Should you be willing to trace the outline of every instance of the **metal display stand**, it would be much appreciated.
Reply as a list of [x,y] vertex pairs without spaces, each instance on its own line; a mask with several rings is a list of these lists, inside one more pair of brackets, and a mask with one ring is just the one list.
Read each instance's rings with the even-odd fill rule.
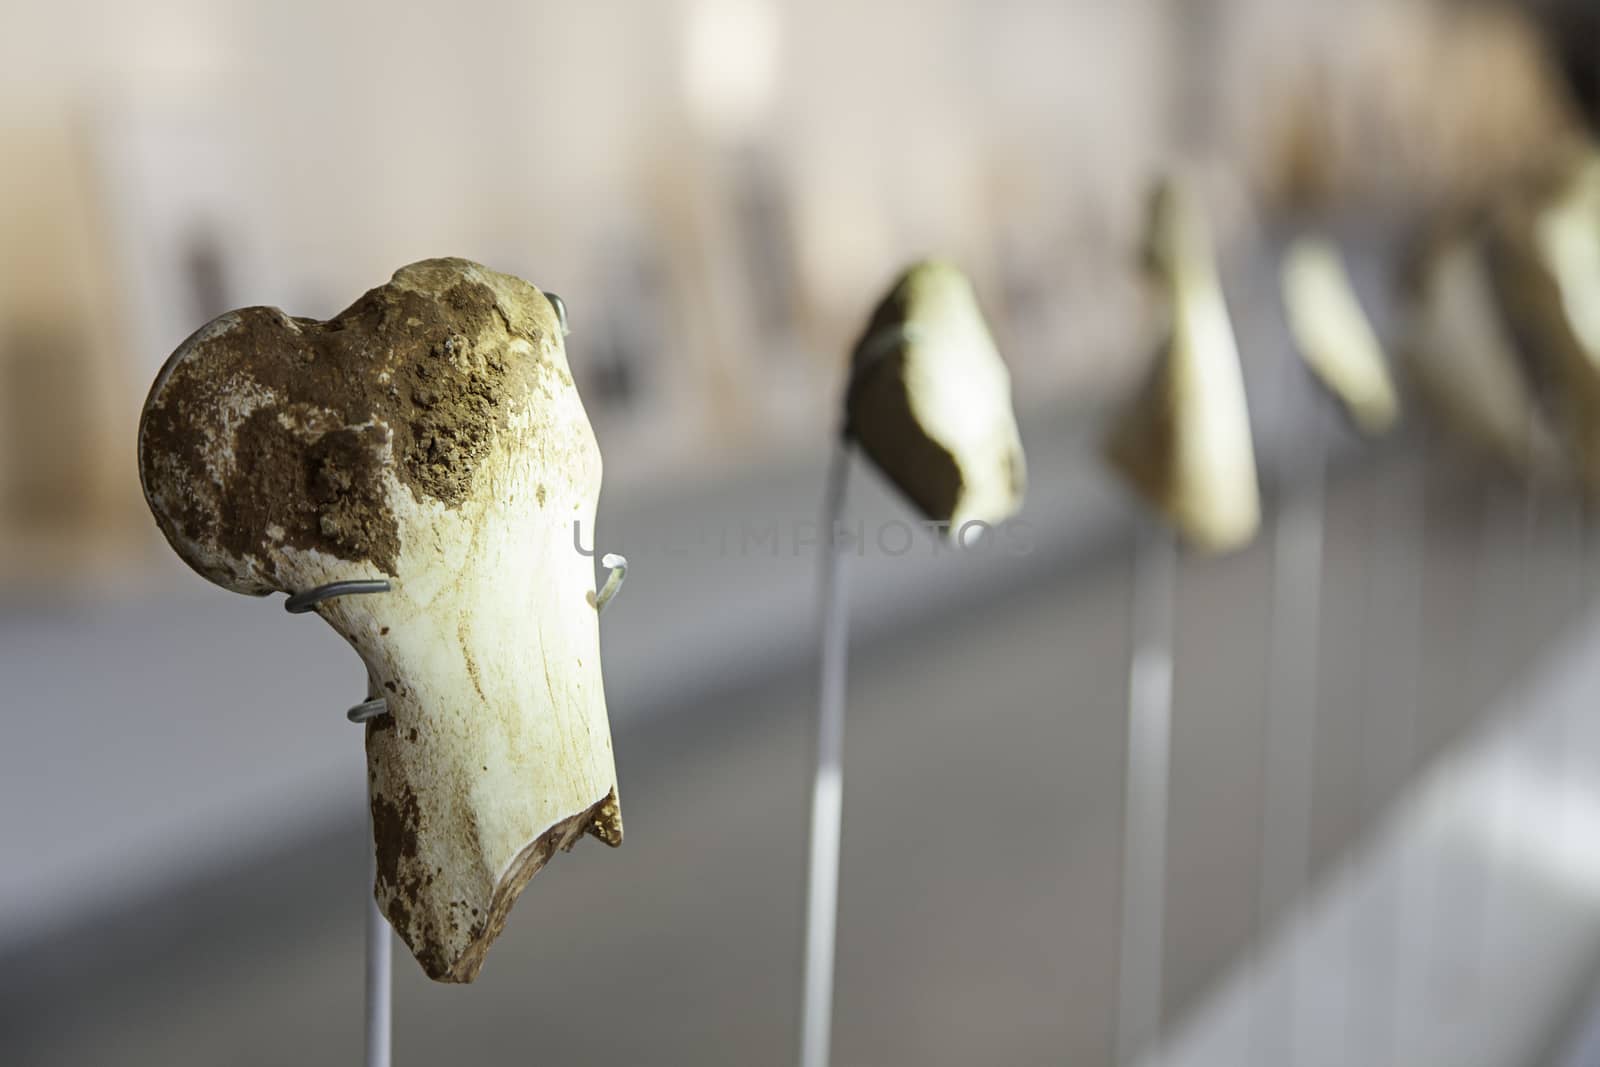
[[813,781],[808,861],[800,1067],[828,1067],[830,1049],[842,818],[842,759],[849,628],[847,545],[835,534],[844,509],[852,447],[848,435],[840,435],[831,460],[823,509],[824,549],[821,580],[819,706],[816,758]]
[[1251,1062],[1291,1065],[1300,1060],[1295,1021],[1300,978],[1309,961],[1294,910],[1310,882],[1318,703],[1320,616],[1322,597],[1327,475],[1322,402],[1317,396],[1310,428],[1280,468],[1280,499],[1273,525],[1269,651],[1262,767],[1262,812],[1257,897],[1257,952],[1275,922],[1284,923],[1292,960],[1287,981],[1260,991],[1252,1020]]
[[1164,978],[1164,932],[1174,664],[1174,642],[1178,552],[1176,535],[1158,520],[1144,520],[1139,527],[1132,581],[1132,634],[1128,686],[1128,716],[1124,806],[1124,848],[1121,881],[1120,959],[1116,1017],[1116,1064],[1129,1065],[1148,1050],[1159,1048]]
[[[392,1053],[392,943],[390,927],[369,887],[365,928],[365,1067],[390,1067]],[[292,614],[311,613],[319,604],[336,597],[390,592],[392,586],[386,579],[334,582],[292,595],[285,602],[285,609]],[[383,697],[376,697],[350,708],[345,715],[353,723],[364,723],[388,713]],[[375,860],[368,864],[369,886],[375,873]]]

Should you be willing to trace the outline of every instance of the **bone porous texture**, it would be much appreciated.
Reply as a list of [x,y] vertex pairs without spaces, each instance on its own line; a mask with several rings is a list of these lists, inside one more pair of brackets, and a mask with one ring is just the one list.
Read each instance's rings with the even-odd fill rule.
[[586,832],[615,847],[623,836],[600,664],[592,561],[574,545],[574,522],[591,527],[603,473],[598,447],[569,372],[557,312],[533,285],[464,260],[441,259],[412,264],[326,323],[256,306],[223,314],[185,341],[162,368],[146,403],[138,435],[141,480],[159,526],[181,558],[204,577],[239,593],[298,592],[340,580],[389,578],[392,592],[329,598],[315,610],[353,645],[367,667],[369,694],[384,697],[389,712],[365,726],[379,905],[431,979],[471,982],[521,890],[557,849],[569,849]]
[[968,523],[999,524],[1021,508],[1026,482],[1025,459],[1013,410],[1010,376],[985,323],[972,284],[956,266],[928,260],[906,270],[878,306],[853,354],[850,386],[846,402],[849,433],[881,471],[931,520],[947,525],[950,538],[959,538]]
[[1179,179],[1169,179],[1158,188],[1153,199],[1148,247],[1149,266],[1170,301],[1170,335],[1140,393],[1114,425],[1105,449],[1111,465],[1193,545],[1203,551],[1224,552],[1242,547],[1252,539],[1260,522],[1259,489],[1240,358],[1205,218],[1194,193]]

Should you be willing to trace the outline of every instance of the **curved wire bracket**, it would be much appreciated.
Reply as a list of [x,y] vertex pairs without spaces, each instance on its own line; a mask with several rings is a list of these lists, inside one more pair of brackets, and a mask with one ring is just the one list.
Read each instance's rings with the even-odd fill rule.
[[311,612],[320,603],[340,596],[386,592],[391,591],[391,583],[386,580],[349,580],[330,583],[297,593],[289,596],[284,605],[286,611],[292,614],[303,614]]
[[620,590],[625,579],[628,567],[627,559],[620,554],[608,553],[601,560],[602,565],[610,569],[610,575],[600,590],[594,597],[594,604],[597,612],[602,612]]
[[[388,580],[350,580],[333,582],[291,595],[285,602],[285,610],[292,614],[303,614],[311,612],[322,602],[341,596],[389,592],[393,588]],[[385,699],[379,696],[347,709],[346,718],[353,723],[364,723],[382,716],[388,711]]]
[[347,720],[356,724],[361,724],[382,716],[388,713],[386,701],[382,696],[365,701],[348,709],[346,713]]
[[561,332],[563,337],[570,336],[570,330],[567,309],[564,301],[558,294],[546,291],[544,295],[557,315]]

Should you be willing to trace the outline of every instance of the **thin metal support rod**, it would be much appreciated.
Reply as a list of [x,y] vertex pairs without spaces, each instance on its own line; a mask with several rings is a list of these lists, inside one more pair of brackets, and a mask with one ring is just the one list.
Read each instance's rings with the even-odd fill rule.
[[365,997],[366,1031],[365,1037],[366,1067],[390,1067],[392,1044],[392,941],[390,925],[380,910],[372,890],[375,877],[375,865],[369,865],[369,878],[367,884],[365,976]]
[[[1420,429],[1415,465],[1403,469],[1394,511],[1398,519],[1396,553],[1402,575],[1408,567],[1410,580],[1402,586],[1406,597],[1390,606],[1397,619],[1390,640],[1400,648],[1396,656],[1399,693],[1389,709],[1396,725],[1391,789],[1395,792],[1415,779],[1423,766],[1424,714],[1431,679],[1429,617],[1437,610],[1429,572],[1431,531],[1437,529],[1429,510],[1430,490],[1445,472],[1440,444],[1426,426]],[[1387,1027],[1388,1059],[1376,1062],[1375,1067],[1410,1064],[1418,1059],[1419,1007],[1433,1003],[1441,983],[1431,964],[1430,923],[1453,894],[1454,885],[1443,886],[1437,857],[1429,852],[1409,850],[1403,855],[1386,928],[1379,930],[1389,961],[1393,996],[1390,1016],[1382,1021]],[[1430,832],[1438,833],[1438,814],[1431,815],[1425,820]]]
[[849,627],[847,546],[836,534],[845,504],[851,449],[849,438],[840,438],[831,461],[823,509],[823,549],[821,583],[819,709],[815,772],[813,783],[808,866],[800,1059],[801,1067],[828,1067],[830,1054],[842,816],[842,762]]
[[1129,1065],[1147,1051],[1158,1050],[1163,1002],[1164,934],[1174,660],[1173,653],[1178,548],[1172,532],[1151,522],[1141,529],[1134,562],[1132,598],[1132,650],[1130,661],[1121,902],[1120,960],[1116,1029],[1116,1064]]
[[[1510,644],[1516,662],[1533,651],[1521,643],[1527,634],[1540,632],[1534,558],[1541,500],[1531,480],[1518,487],[1514,494],[1489,489],[1484,500],[1469,652],[1480,673],[1472,696],[1475,723],[1499,688],[1497,665],[1506,661],[1495,653]],[[1489,855],[1464,895],[1464,903],[1477,912],[1464,978],[1471,984],[1489,982],[1488,965],[1500,924],[1504,923],[1503,902],[1508,875],[1515,863],[1516,821],[1513,805],[1516,783],[1507,779],[1507,767],[1495,774],[1488,798],[1487,828],[1490,844]]]
[[[1381,474],[1373,514],[1362,651],[1364,711],[1362,741],[1364,825],[1374,828],[1388,801],[1413,779],[1423,663],[1423,614],[1427,476],[1431,444],[1421,432]],[[1407,853],[1399,869],[1373,883],[1371,907],[1364,910],[1353,936],[1359,963],[1346,991],[1347,1031],[1371,1033],[1372,1067],[1389,1067],[1400,1062],[1401,1030],[1408,1020],[1401,1008],[1415,986],[1416,960],[1401,948],[1407,943],[1405,933],[1424,921],[1418,914],[1424,872],[1413,854]]]
[[1268,669],[1262,771],[1263,778],[1257,904],[1258,944],[1267,945],[1264,935],[1274,922],[1286,923],[1290,965],[1280,984],[1259,987],[1253,1023],[1255,1052],[1252,1062],[1291,1065],[1299,1060],[1296,1023],[1297,985],[1306,970],[1306,952],[1293,924],[1294,909],[1309,884],[1316,746],[1318,671],[1326,498],[1326,461],[1320,421],[1314,421],[1298,456],[1285,466],[1280,503],[1274,523]]
[[[392,1046],[391,1004],[392,944],[389,924],[379,908],[373,891],[376,881],[376,855],[369,851],[365,932],[365,1067],[390,1067]],[[392,587],[388,580],[349,580],[329,583],[293,594],[285,601],[285,610],[292,614],[307,614],[325,601],[347,595],[362,595],[390,592]],[[387,713],[383,698],[372,698],[346,711],[347,718],[354,723],[363,723]]]

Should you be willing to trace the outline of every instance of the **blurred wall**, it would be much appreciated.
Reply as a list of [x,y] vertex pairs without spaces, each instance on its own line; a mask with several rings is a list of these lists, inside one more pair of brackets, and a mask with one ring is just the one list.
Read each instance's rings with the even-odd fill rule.
[[1506,12],[1411,0],[1124,0],[880,0],[866,5],[835,0],[600,0],[584,4],[468,0],[444,10],[343,0],[168,0],[139,4],[28,1],[14,7],[0,43],[0,192],[14,207],[0,227],[9,254],[0,278],[0,582],[79,571],[119,546],[135,561],[153,539],[132,485],[134,424],[143,394],[164,357],[195,327],[231,305],[276,304],[302,315],[329,316],[405,262],[445,253],[476,258],[563,294],[572,310],[571,358],[606,453],[611,488],[712,476],[812,442],[829,422],[843,356],[880,290],[907,259],[934,252],[956,258],[975,275],[1027,408],[1091,405],[1128,387],[1151,349],[1135,258],[1146,188],[1176,158],[1202,169],[1224,235],[1269,215],[1399,203],[1436,211],[1498,181],[1558,135],[1568,118],[1537,37]]

